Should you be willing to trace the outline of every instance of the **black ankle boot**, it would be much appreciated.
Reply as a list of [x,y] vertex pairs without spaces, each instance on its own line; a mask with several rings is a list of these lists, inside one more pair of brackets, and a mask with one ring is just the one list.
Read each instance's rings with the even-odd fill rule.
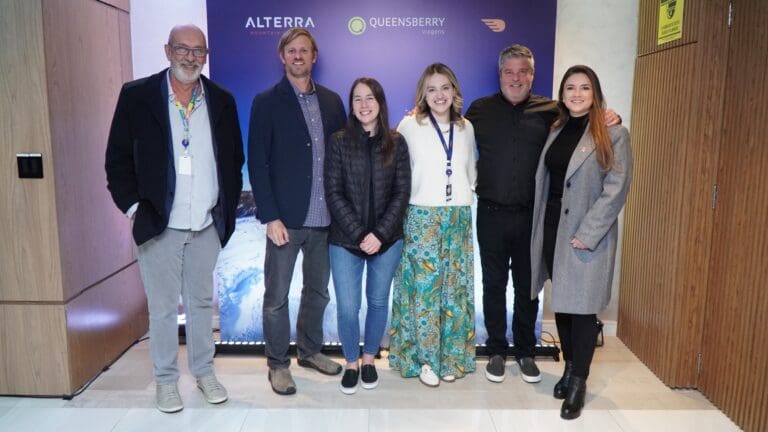
[[565,399],[561,407],[561,418],[568,420],[578,418],[580,415],[584,404],[586,392],[586,379],[571,375],[568,385]]
[[560,380],[555,384],[553,394],[554,398],[562,400],[565,399],[569,382],[573,368],[573,362],[566,360],[563,374]]

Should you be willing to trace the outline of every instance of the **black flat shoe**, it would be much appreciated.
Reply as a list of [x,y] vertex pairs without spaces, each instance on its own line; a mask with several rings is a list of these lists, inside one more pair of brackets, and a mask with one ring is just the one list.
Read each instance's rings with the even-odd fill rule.
[[581,414],[585,399],[586,391],[586,380],[587,379],[575,376],[571,376],[569,381],[565,399],[561,407],[561,418],[569,420],[578,418]]
[[560,380],[554,385],[553,395],[555,399],[563,400],[566,396],[568,385],[571,375],[573,368],[573,362],[566,360],[563,374]]

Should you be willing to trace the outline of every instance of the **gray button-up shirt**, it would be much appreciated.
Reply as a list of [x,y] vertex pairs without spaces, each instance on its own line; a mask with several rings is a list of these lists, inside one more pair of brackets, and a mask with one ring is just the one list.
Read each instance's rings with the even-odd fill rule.
[[170,83],[170,76],[166,76],[169,95],[168,106],[173,146],[174,165],[176,169],[175,191],[168,224],[169,228],[185,230],[200,231],[213,223],[211,211],[217,202],[219,193],[216,162],[213,148],[211,128],[203,85],[199,82],[200,90],[189,120],[189,146],[187,152],[191,159],[191,175],[180,173],[180,157],[186,153],[181,142],[185,135],[183,125]]
[[302,94],[294,85],[293,87],[303,114],[310,136],[311,142],[306,144],[312,148],[312,182],[310,202],[304,226],[309,227],[325,227],[330,225],[330,214],[325,201],[323,174],[323,168],[325,148],[324,133],[319,102],[313,81],[312,81],[310,91]]

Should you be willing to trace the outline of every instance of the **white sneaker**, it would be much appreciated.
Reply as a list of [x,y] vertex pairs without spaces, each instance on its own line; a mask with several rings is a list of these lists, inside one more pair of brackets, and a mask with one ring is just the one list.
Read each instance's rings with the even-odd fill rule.
[[157,407],[161,412],[170,413],[174,413],[183,410],[183,405],[176,383],[171,384],[160,384],[156,386],[156,403]]
[[223,385],[218,381],[214,374],[204,377],[197,380],[197,386],[202,392],[207,402],[213,404],[218,404],[226,401],[228,398],[227,392]]
[[446,375],[442,377],[443,382],[444,381],[450,383],[454,382],[456,379],[455,375]]
[[421,369],[421,374],[420,372],[419,378],[422,383],[430,387],[438,387],[440,380],[433,370],[429,365],[423,365]]

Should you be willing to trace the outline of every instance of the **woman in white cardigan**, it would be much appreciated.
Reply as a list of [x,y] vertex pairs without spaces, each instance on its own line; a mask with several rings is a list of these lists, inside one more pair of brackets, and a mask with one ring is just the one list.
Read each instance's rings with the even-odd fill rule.
[[546,279],[552,279],[551,307],[554,312],[565,363],[564,375],[554,388],[554,398],[564,399],[561,409],[561,418],[572,419],[580,416],[586,392],[586,381],[594,352],[597,333],[597,313],[609,303],[618,236],[618,216],[625,202],[631,180],[632,160],[628,131],[621,125],[606,127],[604,123],[605,103],[598,78],[590,67],[578,65],[568,69],[562,79],[559,91],[559,102],[562,114],[554,126],[541,155],[537,172],[531,249],[532,259],[532,298],[539,294]]
[[461,116],[463,98],[454,73],[444,64],[436,63],[427,67],[417,84],[416,107],[412,116],[407,116],[399,123],[398,130],[406,140],[411,160],[411,193],[405,221],[403,254],[397,271],[393,290],[392,327],[390,335],[390,366],[404,377],[418,376],[425,385],[436,386],[442,381],[451,382],[475,370],[474,286],[471,208],[476,171],[474,130],[470,122]]

